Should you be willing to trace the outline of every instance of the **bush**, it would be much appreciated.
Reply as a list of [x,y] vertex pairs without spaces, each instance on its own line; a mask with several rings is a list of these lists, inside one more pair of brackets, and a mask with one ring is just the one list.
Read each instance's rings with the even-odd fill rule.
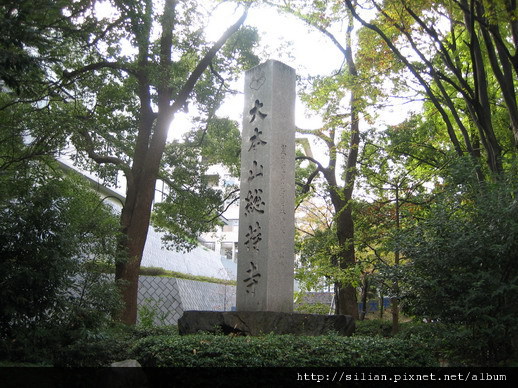
[[201,335],[148,337],[138,341],[133,348],[131,357],[137,359],[143,366],[150,367],[319,367],[385,367],[436,366],[436,363],[425,343],[411,339],[390,338],[346,337],[331,335],[314,337],[286,335],[268,335],[255,337]]
[[398,338],[423,340],[427,342],[436,359],[440,360],[443,365],[450,366],[477,366],[484,362],[487,357],[487,351],[485,343],[481,339],[476,337],[471,329],[464,325],[435,322],[426,323],[422,322],[406,322],[400,324],[400,331],[397,335]]
[[510,339],[518,334],[518,306],[514,296],[518,287],[518,209],[516,178],[507,182],[503,179],[494,183],[451,184],[434,203],[415,226],[402,232],[399,238],[399,249],[410,262],[404,267],[404,275],[401,284],[403,309],[410,315],[429,318],[445,323],[464,325],[470,328],[471,334],[469,342],[479,347],[471,353],[478,353],[478,364],[483,365],[496,365],[512,356],[513,350]]
[[330,310],[330,306],[324,303],[302,303],[295,307],[295,311],[300,313],[315,314],[328,315]]
[[102,330],[82,333],[76,340],[66,345],[57,346],[54,350],[51,358],[53,366],[60,367],[96,367],[109,366],[112,362],[119,361],[129,358],[129,349],[131,346],[131,338],[116,330]]
[[[484,345],[473,336],[473,332],[467,326],[456,324],[449,324],[438,322],[429,322],[411,321],[409,322],[401,322],[399,331],[394,338],[405,340],[411,340],[424,343],[435,359],[445,366],[475,366],[480,364],[480,357],[484,355]],[[379,320],[371,320],[357,321],[354,336],[371,336],[392,337],[391,328],[392,328],[391,321]]]
[[374,336],[391,337],[392,325],[390,321],[378,319],[371,320],[355,321],[356,329],[354,335],[357,336]]
[[84,181],[75,176],[52,175],[28,187],[20,187],[19,196],[5,196],[0,203],[0,297],[2,301],[0,309],[0,356],[15,361],[47,362],[60,349],[81,340],[87,341],[111,321],[111,315],[120,307],[120,299],[114,282],[88,264],[93,260],[104,262],[114,262],[118,225],[117,220],[109,209]]
[[133,357],[130,351],[135,342],[147,338],[155,338],[161,336],[173,336],[178,335],[178,330],[177,326],[146,327],[138,326],[128,326],[115,323],[111,326],[98,331],[83,332],[82,335],[66,345],[56,346],[54,352],[49,359],[54,366],[67,367],[96,367],[109,366],[112,362],[121,361]]

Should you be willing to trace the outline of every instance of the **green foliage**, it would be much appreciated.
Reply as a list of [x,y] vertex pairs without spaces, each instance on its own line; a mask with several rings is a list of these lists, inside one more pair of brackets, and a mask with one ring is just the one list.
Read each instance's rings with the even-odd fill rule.
[[223,212],[227,203],[236,199],[237,188],[232,186],[225,187],[223,191],[212,187],[219,176],[210,177],[207,172],[210,166],[220,164],[228,168],[231,173],[238,175],[240,166],[239,158],[241,141],[237,123],[228,119],[213,118],[204,129],[192,131],[186,134],[183,142],[174,142],[167,145],[162,165],[163,171],[161,178],[169,185],[163,201],[154,206],[153,225],[159,230],[164,232],[163,240],[169,248],[178,250],[185,249],[189,250],[197,246],[197,237],[202,233],[210,231],[220,223],[219,217]]
[[0,318],[2,325],[2,334],[8,333],[10,326],[21,325],[23,321],[37,318],[52,306],[59,290],[65,287],[73,266],[73,245],[69,245],[66,223],[60,217],[66,205],[62,198],[57,197],[59,186],[49,185],[34,190],[23,198],[17,198],[3,204],[0,210],[2,215],[0,228],[1,254],[2,259],[0,270],[2,278],[2,312]]
[[336,263],[340,253],[344,248],[339,246],[335,228],[316,230],[313,234],[300,237],[297,241],[296,248],[300,258],[295,270],[295,277],[300,283],[301,288],[308,290],[317,290],[327,285],[339,282],[357,285],[360,276],[362,264],[358,263],[347,268],[339,268]]
[[139,340],[144,338],[160,336],[170,336],[179,335],[178,331],[178,327],[175,325],[144,327],[140,325],[130,326],[122,325],[120,328],[124,333],[127,336],[133,341]]
[[486,350],[483,342],[473,336],[469,327],[462,325],[452,324],[448,324],[440,322],[405,322],[400,324],[400,331],[396,337],[406,339],[412,338],[426,341],[434,357],[446,366],[472,366],[479,365],[484,362]]
[[49,349],[48,360],[56,367],[99,367],[108,366],[113,362],[127,359],[133,338],[120,328],[113,327],[93,332],[89,332],[67,343],[62,342],[56,345],[54,349]]
[[391,322],[384,320],[379,320],[364,320],[355,322],[356,328],[354,336],[365,336],[374,337],[378,336],[387,337],[391,336],[392,327]]
[[[52,65],[58,62],[63,49],[67,46],[67,42],[77,37],[87,35],[89,31],[91,19],[87,17],[84,18],[84,29],[80,30],[73,27],[73,18],[69,15],[83,16],[86,8],[90,5],[90,1],[86,0],[71,2],[64,0],[38,0],[37,8],[46,12],[35,12],[35,5],[32,1],[4,0],[0,6],[0,80],[4,81],[7,86],[18,94],[29,95],[35,92],[41,92],[43,86],[41,80]],[[59,34],[60,30],[66,30],[68,34]]]
[[121,361],[132,357],[131,350],[135,342],[144,338],[162,336],[166,335],[171,336],[178,335],[177,326],[145,327],[140,325],[131,327],[120,324],[113,324],[93,332],[89,332],[73,341],[66,343],[57,343],[54,348],[48,349],[44,359],[47,365],[59,367],[104,367],[109,366],[112,362]]
[[236,60],[238,66],[237,71],[245,71],[259,64],[260,63],[260,59],[254,52],[258,45],[260,38],[256,28],[249,26],[244,26],[229,38],[221,52],[222,56],[222,62],[218,64],[218,68],[226,71],[233,66],[231,62],[232,59]]
[[209,122],[205,131],[199,131],[193,134],[194,138],[188,141],[192,144],[198,142],[198,145],[201,146],[201,154],[203,161],[207,166],[221,164],[227,168],[232,176],[239,176],[240,172],[240,160],[241,138],[238,123],[229,119],[215,118]]
[[210,182],[204,174],[208,168],[200,159],[200,149],[187,143],[174,142],[168,145],[163,161],[164,173],[162,177],[167,183],[169,188],[165,195],[164,201],[156,204],[153,216],[153,226],[164,233],[163,240],[169,248],[180,250],[185,249],[189,250],[197,246],[197,236],[201,233],[211,231],[219,222],[218,215],[223,211],[223,193],[211,187]]
[[[92,270],[88,265],[90,260],[114,262],[118,226],[116,219],[108,208],[92,190],[77,176],[62,176],[47,169],[48,179],[25,180],[18,184],[19,196],[5,196],[0,204],[0,277],[2,306],[0,310],[0,338],[2,342],[0,353],[17,358],[27,354],[36,359],[48,348],[80,338],[108,322],[112,313],[120,306],[114,282],[101,272]],[[16,171],[6,170],[0,179],[10,180]],[[30,177],[31,170],[25,171]]]
[[[415,321],[401,322],[399,332],[394,336],[392,333],[392,326],[390,322],[386,320],[373,319],[375,320],[369,320],[357,321],[354,336],[365,337],[391,337],[400,339],[405,341],[410,340],[425,343],[428,350],[435,360],[441,363],[442,366],[474,366],[481,365],[485,356],[486,350],[484,344],[480,342],[480,338],[475,338],[470,328],[464,325],[438,322],[429,322]],[[507,358],[502,365],[509,361]]]
[[295,278],[302,283],[303,287],[309,290],[316,289],[320,286],[323,286],[322,282],[331,283],[338,271],[335,265],[333,265],[333,255],[337,255],[338,247],[335,229],[316,230],[312,235],[301,236],[297,241],[296,248],[300,256],[299,262],[297,264],[295,272]]
[[143,301],[145,302],[140,306],[138,313],[138,320],[140,325],[144,328],[150,328],[158,324],[160,326],[164,326],[168,316],[170,312],[166,311],[165,312],[160,309],[161,300],[160,298],[157,300],[148,298]]
[[406,268],[403,303],[407,312],[417,316],[440,320],[441,322],[462,324],[471,328],[473,338],[478,341],[482,349],[480,363],[493,363],[508,357],[512,350],[509,339],[515,335],[518,324],[518,308],[515,301],[518,289],[518,206],[516,198],[517,189],[515,176],[509,176],[509,180],[483,184],[465,179],[465,170],[457,170],[451,175],[469,183],[458,184],[454,178],[445,191],[430,208],[425,218],[412,228],[402,233],[399,239],[401,251],[412,261]]
[[[0,81],[9,88],[3,88],[0,101],[0,119],[10,131],[0,137],[0,145],[14,137],[17,143],[34,139],[33,146],[24,158],[54,152],[65,145],[73,145],[77,151],[72,157],[77,165],[96,174],[107,183],[114,184],[121,171],[130,182],[142,167],[134,167],[147,158],[144,151],[151,143],[150,138],[160,138],[157,122],[170,122],[175,114],[169,108],[177,99],[184,100],[174,110],[194,108],[194,126],[208,128],[204,151],[200,151],[202,144],[195,146],[197,154],[183,155],[190,160],[173,165],[162,163],[164,177],[170,185],[173,204],[163,211],[171,216],[156,217],[158,228],[170,228],[168,244],[189,249],[199,234],[213,227],[222,201],[220,196],[201,183],[205,169],[197,167],[192,158],[204,157],[209,162],[224,162],[234,173],[239,167],[239,132],[235,123],[227,119],[219,119],[214,115],[228,91],[228,83],[236,79],[243,70],[258,64],[259,58],[254,54],[259,36],[254,28],[244,27],[231,36],[214,56],[201,67],[204,71],[195,77],[192,73],[214,44],[205,37],[204,30],[211,16],[207,8],[195,1],[176,2],[170,9],[167,4],[139,0],[126,2],[107,1],[102,4],[111,8],[109,13],[98,12],[98,2],[88,0],[68,1],[40,0],[37,8],[29,1],[7,1],[0,4]],[[169,42],[161,30],[174,31]],[[166,143],[167,123],[161,130]],[[159,175],[157,165],[152,175]],[[10,153],[1,151],[2,158]],[[168,102],[158,104],[160,98]],[[5,163],[0,159],[0,170]]]
[[238,337],[202,334],[198,335],[149,337],[138,341],[132,351],[133,355],[144,367],[269,367],[275,366],[292,367],[350,367],[435,366],[436,362],[430,354],[424,342],[391,338],[347,337],[332,335],[312,337],[285,335],[268,335],[256,337]]
[[328,315],[330,312],[330,306],[324,303],[302,303],[298,305],[293,309],[297,312],[302,313],[315,314]]

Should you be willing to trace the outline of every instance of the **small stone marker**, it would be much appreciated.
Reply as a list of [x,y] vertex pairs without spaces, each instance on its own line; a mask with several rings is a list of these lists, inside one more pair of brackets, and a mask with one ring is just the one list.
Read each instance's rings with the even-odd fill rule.
[[294,120],[296,75],[294,69],[278,61],[270,60],[247,71],[245,75],[245,104],[244,108],[241,159],[240,205],[236,307],[238,311],[262,311],[293,312],[294,223],[295,173],[295,125]]

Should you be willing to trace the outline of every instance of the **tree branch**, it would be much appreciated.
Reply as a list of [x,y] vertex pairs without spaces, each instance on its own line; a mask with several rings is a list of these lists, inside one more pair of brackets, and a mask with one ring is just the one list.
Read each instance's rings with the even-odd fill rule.
[[239,19],[229,28],[225,31],[218,41],[214,44],[200,61],[187,80],[179,92],[177,97],[171,107],[172,114],[174,114],[185,106],[185,104],[196,83],[205,70],[208,68],[216,54],[231,36],[239,29],[246,19],[250,5],[249,3]]
[[78,131],[85,142],[83,151],[84,150],[92,160],[99,164],[112,164],[118,166],[126,173],[130,168],[123,160],[117,157],[105,155],[100,154],[96,152],[93,140],[90,134],[87,130],[82,129]]
[[315,159],[311,157],[304,155],[301,156],[298,156],[294,159],[297,160],[305,160],[309,161],[313,163],[317,166],[317,171],[325,172],[326,168],[322,166],[322,164]]
[[137,72],[118,62],[102,61],[90,64],[79,69],[77,69],[71,72],[64,70],[63,73],[63,77],[67,79],[72,79],[82,74],[92,71],[99,70],[105,68],[115,69],[118,70],[122,70],[126,72],[135,76],[138,76]]

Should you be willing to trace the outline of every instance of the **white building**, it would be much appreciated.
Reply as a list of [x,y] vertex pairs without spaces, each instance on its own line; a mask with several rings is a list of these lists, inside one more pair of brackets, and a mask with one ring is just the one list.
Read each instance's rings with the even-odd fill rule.
[[[222,260],[232,261],[234,265],[237,263],[238,243],[239,215],[239,200],[231,199],[225,205],[226,210],[220,218],[223,225],[217,228],[214,232],[205,233],[200,236],[201,243],[206,247],[212,250],[221,256]],[[231,176],[225,168],[221,166],[215,166],[208,171],[214,187],[224,190],[230,190],[239,188],[239,178]]]
[[[188,252],[179,252],[172,250],[167,250],[163,245],[161,239],[161,233],[150,226],[144,250],[143,258],[141,264],[142,267],[158,267],[167,270],[192,275],[209,277],[226,280],[235,280],[237,275],[237,266],[235,261],[227,259],[220,254],[220,250],[209,249],[210,244],[200,239],[200,244],[195,248]],[[117,211],[120,211],[125,198],[122,188],[112,188],[108,187],[96,176],[83,171],[79,172],[87,179],[88,179],[94,189],[99,192],[100,196]],[[67,157],[61,157],[58,161],[63,168],[78,171]],[[157,190],[156,200],[160,202],[161,194],[160,190]],[[237,231],[235,240],[237,244]]]

